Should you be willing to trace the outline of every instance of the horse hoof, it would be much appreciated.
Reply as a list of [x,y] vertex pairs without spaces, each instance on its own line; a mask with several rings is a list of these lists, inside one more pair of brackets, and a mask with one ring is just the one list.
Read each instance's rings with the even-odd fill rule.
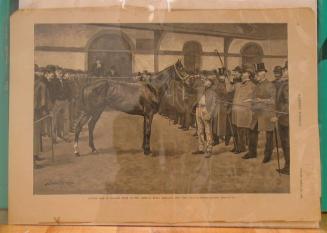
[[80,157],[80,153],[78,152],[74,152],[74,153],[76,157]]
[[92,153],[94,154],[98,154],[98,151],[96,149],[92,149]]
[[152,154],[152,151],[148,150],[146,151],[144,151],[144,155],[146,155],[147,156]]

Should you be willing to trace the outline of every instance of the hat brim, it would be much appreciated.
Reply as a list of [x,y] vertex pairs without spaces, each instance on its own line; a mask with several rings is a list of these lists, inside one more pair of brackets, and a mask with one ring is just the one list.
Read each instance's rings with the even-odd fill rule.
[[267,73],[268,71],[265,69],[261,70],[258,70],[254,73],[262,72],[263,71]]

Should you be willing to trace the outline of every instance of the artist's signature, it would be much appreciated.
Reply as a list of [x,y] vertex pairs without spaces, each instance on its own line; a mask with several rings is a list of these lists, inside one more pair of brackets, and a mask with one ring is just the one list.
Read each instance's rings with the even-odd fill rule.
[[46,183],[45,182],[45,186],[60,185],[72,185],[75,183],[68,181],[51,181]]

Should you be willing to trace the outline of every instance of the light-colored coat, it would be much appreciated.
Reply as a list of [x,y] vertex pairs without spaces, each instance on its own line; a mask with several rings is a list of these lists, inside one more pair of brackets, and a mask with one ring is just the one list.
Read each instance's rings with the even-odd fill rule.
[[276,105],[275,107],[276,99],[276,89],[275,85],[271,82],[267,80],[265,80],[259,83],[258,83],[254,91],[252,106],[252,108],[255,114],[254,115],[254,119],[252,123],[251,128],[255,127],[256,123],[258,123],[258,130],[261,131],[273,131],[275,126],[274,121],[273,123],[271,119],[276,116],[275,115]]
[[249,128],[251,128],[251,126],[253,119],[253,113],[251,109],[252,104],[250,103],[252,102],[244,102],[245,100],[252,99],[256,85],[250,80],[243,83],[239,83],[235,84],[235,89],[233,101],[232,114],[232,123],[238,127]]

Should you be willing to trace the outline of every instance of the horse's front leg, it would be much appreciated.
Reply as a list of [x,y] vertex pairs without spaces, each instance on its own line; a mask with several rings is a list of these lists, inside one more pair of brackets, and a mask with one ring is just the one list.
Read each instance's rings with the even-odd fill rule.
[[153,117],[153,114],[146,114],[144,117],[144,139],[143,144],[144,154],[147,155],[151,154],[150,143],[151,133],[151,129]]

